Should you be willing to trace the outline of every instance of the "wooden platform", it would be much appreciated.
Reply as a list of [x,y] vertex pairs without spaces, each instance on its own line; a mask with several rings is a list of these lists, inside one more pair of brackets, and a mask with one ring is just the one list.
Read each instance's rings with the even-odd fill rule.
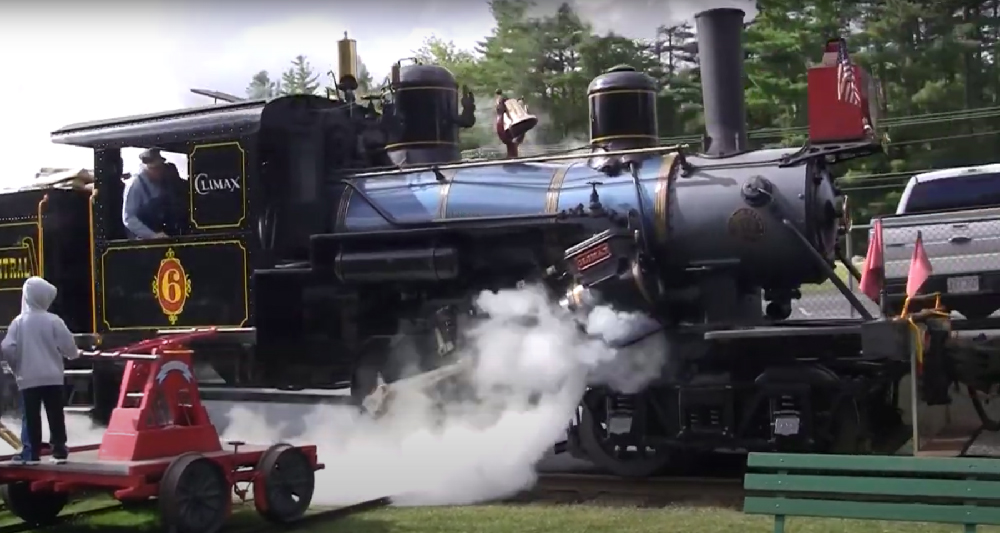
[[[161,470],[177,456],[140,461],[98,461],[98,449],[96,445],[69,449],[70,453],[66,463],[56,464],[50,461],[48,456],[43,456],[40,464],[28,465],[13,460],[14,456],[7,456],[0,458],[0,478],[12,470],[22,471],[26,470],[67,474],[122,476],[132,475],[151,470]],[[269,447],[256,445],[242,445],[236,453],[231,447],[219,452],[202,454],[210,458],[236,461],[245,456],[256,456],[264,452]]]

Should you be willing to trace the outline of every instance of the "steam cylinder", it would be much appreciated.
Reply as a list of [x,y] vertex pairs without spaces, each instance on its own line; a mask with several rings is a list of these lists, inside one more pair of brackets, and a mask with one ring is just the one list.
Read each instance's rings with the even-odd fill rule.
[[458,114],[458,88],[456,80],[447,69],[434,65],[406,65],[399,70],[399,82],[395,85],[395,110],[401,122],[400,127],[393,132],[386,147],[388,155],[396,165],[414,166],[453,162],[460,160],[458,137],[459,128],[455,121]]
[[628,65],[620,65],[595,78],[588,87],[588,94],[590,118],[590,143],[592,147],[603,146],[611,150],[634,149],[654,146],[658,145],[658,135],[656,101],[657,88],[654,80],[649,76]]

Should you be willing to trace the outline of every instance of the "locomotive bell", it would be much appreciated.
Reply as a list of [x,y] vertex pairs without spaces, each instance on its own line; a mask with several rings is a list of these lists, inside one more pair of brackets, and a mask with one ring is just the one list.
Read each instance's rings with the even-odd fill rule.
[[502,132],[497,132],[505,144],[509,143],[520,144],[527,132],[534,128],[538,123],[538,118],[527,111],[527,107],[521,99],[507,98],[503,96],[501,92],[497,90],[497,111],[502,117]]

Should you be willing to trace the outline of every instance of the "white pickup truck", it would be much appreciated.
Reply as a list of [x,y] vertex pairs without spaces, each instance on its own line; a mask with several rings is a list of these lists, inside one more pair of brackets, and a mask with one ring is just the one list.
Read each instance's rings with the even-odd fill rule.
[[942,294],[945,307],[970,319],[987,318],[1000,308],[1000,164],[947,169],[914,175],[904,190],[895,215],[882,217],[887,302],[890,312],[899,312],[905,297],[906,280],[918,230],[922,235],[923,243],[933,269],[932,275],[921,290],[923,294],[937,292]]

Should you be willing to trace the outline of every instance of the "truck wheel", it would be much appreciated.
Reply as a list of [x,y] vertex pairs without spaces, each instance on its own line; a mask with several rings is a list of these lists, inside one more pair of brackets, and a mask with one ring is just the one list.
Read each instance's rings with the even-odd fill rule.
[[606,418],[602,410],[596,413],[583,402],[580,422],[578,426],[580,447],[587,460],[617,476],[632,478],[645,478],[655,475],[670,465],[672,457],[665,448],[649,450],[645,454],[625,449],[609,442],[603,435],[606,431]]

